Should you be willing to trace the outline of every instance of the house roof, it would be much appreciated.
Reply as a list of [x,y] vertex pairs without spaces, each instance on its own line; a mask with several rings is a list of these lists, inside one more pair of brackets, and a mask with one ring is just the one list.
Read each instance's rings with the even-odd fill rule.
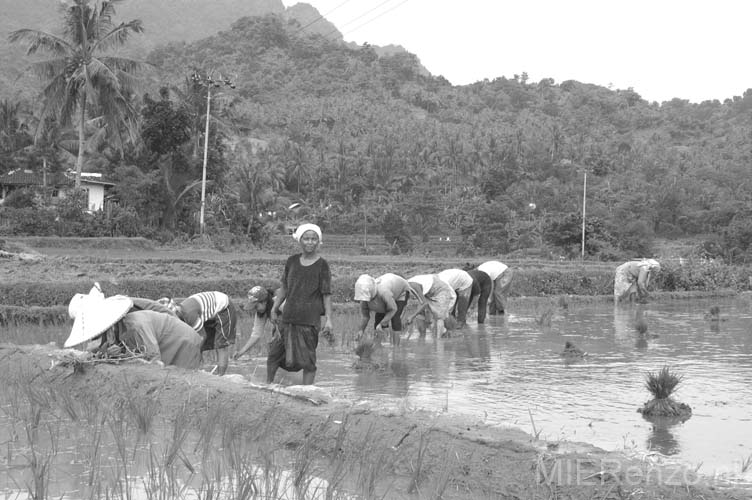
[[[42,174],[28,170],[16,169],[0,176],[0,185],[29,186],[41,186],[44,184]],[[51,174],[47,176],[47,186],[64,186],[74,184],[74,179],[61,173]],[[81,180],[82,184],[95,184],[109,186],[114,186],[115,183],[105,180],[100,174],[90,175],[82,174]]]

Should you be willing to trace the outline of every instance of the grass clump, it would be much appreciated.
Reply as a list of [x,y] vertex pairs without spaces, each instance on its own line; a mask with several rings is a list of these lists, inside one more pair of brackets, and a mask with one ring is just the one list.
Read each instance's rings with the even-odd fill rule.
[[668,366],[664,366],[662,369],[655,373],[649,372],[646,376],[645,387],[655,399],[664,399],[669,398],[679,384],[683,380],[683,376],[672,372]]
[[683,380],[683,376],[672,371],[667,365],[656,372],[649,372],[646,374],[645,387],[654,398],[646,403],[638,411],[645,416],[690,418],[691,414],[691,409],[688,405],[676,401],[671,397],[677,387]]

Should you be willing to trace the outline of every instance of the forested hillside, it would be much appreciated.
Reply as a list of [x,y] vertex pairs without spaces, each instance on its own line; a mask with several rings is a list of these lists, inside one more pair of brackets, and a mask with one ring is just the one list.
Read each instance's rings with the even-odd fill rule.
[[[158,47],[147,57],[154,69],[143,73],[148,96],[132,95],[133,104],[139,108],[139,140],[127,145],[122,154],[92,145],[87,165],[117,178],[119,206],[138,216],[119,226],[120,233],[195,233],[199,191],[192,183],[200,177],[206,90],[200,83],[209,74],[227,76],[236,87],[213,88],[207,203],[209,232],[219,235],[247,234],[261,242],[285,220],[313,218],[333,232],[384,232],[397,250],[406,251],[418,239],[441,233],[463,238],[463,251],[579,253],[584,173],[587,177],[586,252],[602,259],[651,254],[653,237],[703,236],[703,254],[744,260],[750,245],[750,154],[752,91],[723,100],[693,104],[679,98],[659,104],[647,102],[631,89],[611,89],[574,81],[529,81],[525,73],[459,87],[427,74],[413,54],[378,55],[371,46],[352,48],[339,40],[301,30],[301,22],[273,14],[238,19],[231,28],[201,40]],[[32,154],[22,159],[13,160],[35,167]],[[301,203],[294,213],[285,209],[292,203]]]

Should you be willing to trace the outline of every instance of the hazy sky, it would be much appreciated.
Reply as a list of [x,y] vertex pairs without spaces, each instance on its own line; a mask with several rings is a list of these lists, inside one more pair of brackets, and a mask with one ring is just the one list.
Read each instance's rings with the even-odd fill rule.
[[[749,26],[752,4],[750,0],[636,0],[628,1],[596,0],[307,0],[342,32],[346,41],[379,45],[398,44],[415,54],[432,74],[445,76],[451,83],[459,85],[527,72],[531,82],[550,77],[558,83],[570,79],[621,89],[631,87],[647,100],[661,102],[676,97],[696,102],[711,99],[723,100],[743,93],[752,86],[752,65],[746,55],[752,50],[752,30]],[[282,0],[286,6],[295,5],[296,0]]]

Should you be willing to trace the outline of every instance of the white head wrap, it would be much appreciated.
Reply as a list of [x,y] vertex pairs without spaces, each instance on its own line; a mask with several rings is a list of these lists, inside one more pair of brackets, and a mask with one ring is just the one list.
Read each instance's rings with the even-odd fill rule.
[[354,300],[359,301],[369,301],[375,297],[376,293],[376,280],[371,276],[367,274],[361,274],[356,281],[354,289]]
[[660,265],[658,261],[654,259],[644,259],[643,263],[648,265],[649,269],[661,270],[660,269]]
[[299,241],[303,234],[307,231],[313,231],[317,234],[319,238],[319,242],[322,242],[322,232],[319,226],[314,224],[308,223],[298,226],[298,227],[293,234],[293,238],[297,241]]

